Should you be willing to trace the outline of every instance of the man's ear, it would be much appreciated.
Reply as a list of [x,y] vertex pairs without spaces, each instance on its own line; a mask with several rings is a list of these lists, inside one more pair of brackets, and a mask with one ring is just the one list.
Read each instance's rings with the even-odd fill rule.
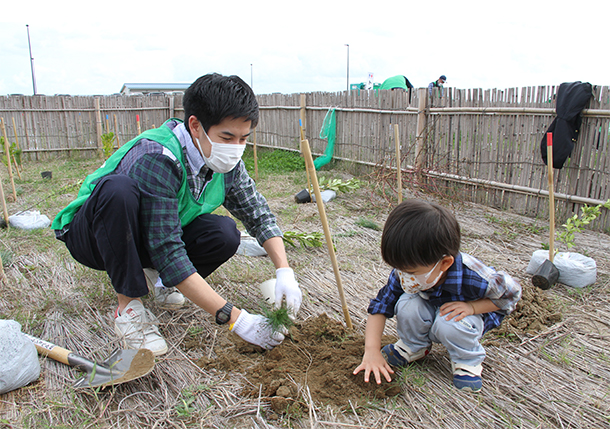
[[449,255],[445,255],[441,261],[440,266],[441,271],[447,271],[453,264],[455,260],[454,256]]
[[193,115],[192,115],[188,118],[188,122],[189,130],[194,133],[197,134],[199,133],[199,129],[201,126],[201,124],[197,118]]

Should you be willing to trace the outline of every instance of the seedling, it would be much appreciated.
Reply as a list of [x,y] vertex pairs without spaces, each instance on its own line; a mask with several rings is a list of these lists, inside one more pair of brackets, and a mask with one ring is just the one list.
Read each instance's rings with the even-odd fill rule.
[[289,309],[284,305],[279,308],[275,308],[268,306],[263,306],[263,314],[268,321],[268,323],[274,333],[277,332],[283,332],[288,329],[295,324],[290,317]]
[[568,250],[574,247],[574,237],[575,233],[580,233],[584,231],[584,227],[597,218],[601,212],[601,206],[610,209],[610,199],[604,203],[591,207],[586,204],[582,207],[580,216],[576,214],[569,218],[563,226],[565,230],[557,235],[557,240],[565,244]]
[[115,136],[113,132],[110,132],[102,135],[101,137],[103,148],[105,159],[109,158],[113,153],[114,151],[114,144]]
[[322,247],[323,243],[322,239],[324,234],[318,232],[304,233],[299,233],[292,231],[285,231],[283,236],[284,242],[292,246],[292,247],[296,247],[296,241],[298,241],[302,247]]
[[361,187],[361,182],[357,179],[352,178],[346,181],[339,179],[335,179],[320,177],[319,180],[319,186],[321,190],[332,190],[338,193],[341,192],[345,193],[348,192],[353,191]]

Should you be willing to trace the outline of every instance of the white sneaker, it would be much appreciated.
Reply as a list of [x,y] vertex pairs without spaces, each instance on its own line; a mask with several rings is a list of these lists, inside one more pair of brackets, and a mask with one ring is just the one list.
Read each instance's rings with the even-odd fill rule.
[[145,348],[151,350],[156,356],[165,354],[168,350],[167,344],[164,339],[160,334],[157,326],[159,321],[150,311],[145,308],[139,300],[132,300],[124,309],[121,315],[118,314],[118,308],[115,317],[115,330],[118,335],[127,348],[136,349]]
[[163,284],[159,276],[158,271],[150,268],[144,268],[144,272],[149,290],[153,292],[154,301],[159,305],[170,308],[178,308],[185,304],[185,297],[174,287],[166,288]]
[[154,287],[154,301],[161,306],[172,308],[178,308],[185,304],[185,297],[174,287],[169,288],[161,286],[163,287]]

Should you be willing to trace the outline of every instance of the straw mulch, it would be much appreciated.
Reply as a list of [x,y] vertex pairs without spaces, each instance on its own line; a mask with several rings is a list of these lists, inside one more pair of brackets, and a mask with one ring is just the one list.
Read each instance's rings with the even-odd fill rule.
[[[207,313],[191,305],[172,313],[145,302],[159,318],[170,347],[149,376],[99,392],[69,388],[79,372],[53,361],[42,359],[42,374],[38,382],[0,397],[0,421],[7,427],[136,427],[175,428],[193,427],[422,428],[555,428],[608,428],[610,416],[610,354],[610,264],[608,260],[610,237],[589,231],[577,237],[577,249],[597,260],[599,281],[592,287],[580,291],[559,284],[549,291],[534,290],[525,271],[532,252],[547,240],[544,222],[476,205],[441,202],[455,211],[463,231],[463,250],[519,279],[525,291],[521,308],[505,321],[506,328],[485,336],[484,388],[480,394],[464,394],[451,387],[451,364],[443,347],[436,344],[427,359],[396,373],[398,391],[393,395],[352,398],[340,385],[328,384],[323,399],[312,386],[320,380],[310,378],[311,386],[288,371],[283,395],[254,380],[283,366],[280,358],[274,366],[258,366],[269,355],[244,350],[224,327],[218,328]],[[23,330],[100,361],[119,345],[114,338],[111,314],[116,304],[106,276],[78,265],[49,231],[38,233],[12,232],[8,243],[5,230],[0,239],[14,254],[0,298],[0,317],[24,320]],[[385,283],[389,270],[378,255],[381,231],[359,226],[359,220],[370,220],[382,227],[392,205],[366,187],[327,203],[326,209],[335,241],[342,282],[354,330],[345,334],[344,342],[363,338],[368,302]],[[325,248],[288,248],[289,257],[305,294],[298,322],[304,325],[324,314],[343,327],[344,318],[331,263]],[[275,274],[268,258],[236,256],[207,279],[219,292],[238,306],[260,312],[258,284]],[[259,183],[285,230],[301,232],[323,231],[315,204],[295,205],[292,196],[303,187],[289,185],[295,177],[281,177]],[[357,347],[346,353],[344,363],[334,361],[335,370],[349,377],[359,359]],[[213,364],[222,356],[235,356],[229,368]],[[395,334],[395,320],[389,320],[385,333],[392,339]],[[277,397],[289,398],[282,405],[294,403],[297,407],[277,407]],[[340,403],[327,399],[332,396],[348,398]]]

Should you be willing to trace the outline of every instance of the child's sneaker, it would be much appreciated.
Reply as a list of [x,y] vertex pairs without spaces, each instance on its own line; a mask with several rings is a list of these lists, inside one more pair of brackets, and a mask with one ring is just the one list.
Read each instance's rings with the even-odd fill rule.
[[428,355],[431,349],[431,345],[414,353],[400,340],[394,344],[389,344],[383,347],[381,351],[382,355],[390,365],[400,367],[420,359]]
[[482,369],[482,365],[472,366],[461,364],[452,363],[453,377],[453,383],[456,388],[463,391],[478,392],[482,389],[482,380],[481,375]]
[[185,298],[181,292],[180,292],[174,287],[169,288],[165,287],[154,287],[154,301],[159,305],[165,307],[174,308],[178,308],[184,305],[185,301]]
[[115,330],[127,348],[136,349],[145,348],[151,350],[156,356],[165,354],[168,350],[167,344],[160,334],[157,326],[158,322],[156,318],[149,310],[145,309],[140,301],[134,299],[124,308],[122,314],[119,314],[118,308],[115,315]]
[[166,288],[160,280],[159,274],[156,270],[148,268],[144,268],[144,272],[149,290],[152,291],[155,303],[163,307],[174,308],[180,308],[186,301],[182,293],[178,291],[175,287]]

